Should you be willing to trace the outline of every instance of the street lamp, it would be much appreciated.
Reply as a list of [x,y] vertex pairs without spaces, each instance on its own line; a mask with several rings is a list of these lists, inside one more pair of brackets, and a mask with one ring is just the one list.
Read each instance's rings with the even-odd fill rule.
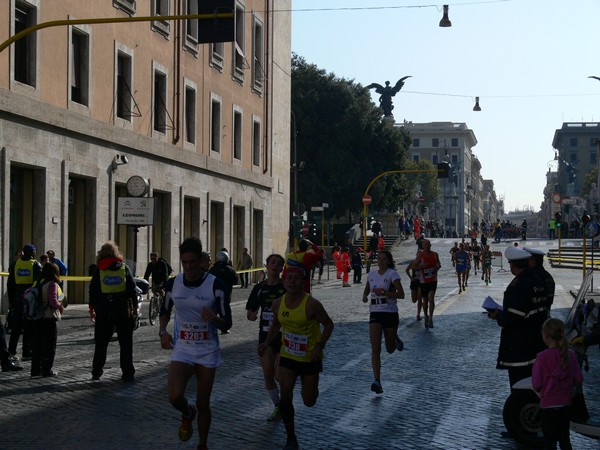
[[294,251],[297,247],[298,243],[297,220],[301,213],[298,201],[298,172],[303,170],[305,166],[305,161],[301,161],[298,165],[297,156],[297,132],[295,116],[294,112],[290,110],[293,136],[293,162],[290,169],[293,173],[294,181],[294,190],[292,216],[293,241]]

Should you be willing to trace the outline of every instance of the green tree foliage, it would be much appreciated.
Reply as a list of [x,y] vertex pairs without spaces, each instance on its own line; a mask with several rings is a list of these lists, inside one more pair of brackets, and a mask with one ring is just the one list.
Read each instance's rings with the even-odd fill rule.
[[594,167],[591,171],[585,174],[580,194],[582,196],[590,195],[589,194],[591,190],[592,184],[597,182],[598,172],[598,167]]
[[[298,201],[308,207],[328,202],[330,214],[340,217],[350,212],[359,212],[362,208],[361,198],[371,180],[381,172],[403,168],[404,161],[410,138],[405,131],[381,119],[381,110],[373,104],[368,90],[353,81],[339,78],[294,55],[292,61],[292,110],[296,128],[297,162],[305,161],[305,169],[298,173]],[[378,180],[369,192],[373,199],[371,208],[395,210],[406,190],[401,177],[387,176]]]

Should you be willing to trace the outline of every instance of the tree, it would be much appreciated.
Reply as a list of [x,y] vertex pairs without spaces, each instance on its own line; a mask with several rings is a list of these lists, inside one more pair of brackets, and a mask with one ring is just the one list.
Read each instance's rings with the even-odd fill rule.
[[[373,104],[367,89],[351,80],[342,79],[305,61],[302,57],[292,55],[292,88],[291,101],[296,130],[297,162],[305,161],[305,169],[298,173],[298,201],[309,205],[319,205],[324,202],[329,204],[329,213],[337,217],[362,210],[361,198],[367,186],[374,177],[384,171],[402,168],[410,141],[408,134],[401,128],[393,126],[389,121],[381,120],[381,110]],[[400,177],[384,177],[375,184],[370,192],[374,209],[396,208],[402,193],[407,191]]]
[[593,183],[594,185],[597,181],[598,173],[598,167],[594,167],[592,170],[585,175],[580,193],[581,196],[586,196],[590,194]]

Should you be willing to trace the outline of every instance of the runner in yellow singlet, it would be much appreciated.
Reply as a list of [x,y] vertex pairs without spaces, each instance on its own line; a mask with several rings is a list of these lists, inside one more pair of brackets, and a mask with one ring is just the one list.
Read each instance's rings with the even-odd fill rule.
[[296,381],[299,376],[302,386],[301,393],[304,404],[310,407],[316,404],[318,393],[319,374],[322,370],[323,350],[332,333],[334,326],[333,322],[320,302],[303,291],[304,279],[304,270],[299,267],[291,266],[287,268],[284,284],[287,293],[273,302],[273,322],[265,340],[259,347],[259,354],[263,354],[281,329],[282,335],[282,344],[277,372],[280,385],[280,412],[288,436],[284,450],[295,450],[299,448],[295,432],[294,420],[293,393]]

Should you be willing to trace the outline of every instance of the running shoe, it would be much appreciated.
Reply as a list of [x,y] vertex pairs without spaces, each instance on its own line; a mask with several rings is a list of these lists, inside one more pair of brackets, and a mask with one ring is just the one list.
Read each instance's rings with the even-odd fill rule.
[[399,337],[400,336],[396,335],[396,347],[398,351],[403,351],[404,347],[404,343],[403,342]]
[[195,418],[197,413],[197,409],[195,405],[189,404],[189,409],[190,407],[191,412],[190,416],[186,416],[182,415],[181,424],[178,431],[180,440],[185,442],[189,440],[192,436],[193,432],[193,422]]
[[296,437],[295,435],[293,436],[288,436],[286,443],[286,444],[283,448],[283,450],[299,450],[300,448]]
[[269,422],[273,422],[278,421],[281,419],[281,414],[279,405],[276,405],[272,413],[267,417],[267,421]]
[[372,383],[371,387],[371,391],[375,392],[377,394],[381,394],[383,393],[383,389],[380,382],[376,380]]
[[426,315],[425,318],[425,328],[429,328],[429,316]]
[[420,315],[417,315],[416,318],[417,321],[421,321],[422,319]]

